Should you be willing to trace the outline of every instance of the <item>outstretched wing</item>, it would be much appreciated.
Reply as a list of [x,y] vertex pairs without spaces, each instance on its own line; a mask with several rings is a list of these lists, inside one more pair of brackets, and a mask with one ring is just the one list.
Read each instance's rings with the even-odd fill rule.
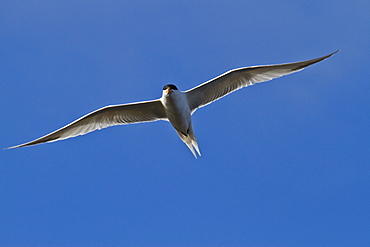
[[135,103],[118,105],[107,106],[90,113],[71,123],[49,134],[30,142],[7,148],[9,149],[56,141],[65,139],[88,133],[93,131],[112,126],[145,122],[148,122],[160,120],[167,120],[163,105],[158,99],[153,101],[147,101]]
[[186,91],[188,102],[192,113],[199,108],[211,103],[239,89],[258,83],[267,81],[302,70],[306,67],[328,58],[338,52],[337,50],[336,52],[322,57],[310,60],[292,63],[272,65],[256,66],[240,68],[229,71],[196,87]]

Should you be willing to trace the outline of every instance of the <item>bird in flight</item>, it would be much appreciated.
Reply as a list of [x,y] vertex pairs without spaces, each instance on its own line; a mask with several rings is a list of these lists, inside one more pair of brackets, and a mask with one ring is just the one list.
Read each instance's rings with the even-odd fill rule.
[[17,148],[61,140],[77,136],[86,134],[93,131],[112,126],[156,121],[161,120],[169,121],[172,125],[181,139],[187,146],[196,158],[201,155],[193,129],[191,116],[196,110],[213,102],[239,89],[262,82],[300,71],[304,68],[330,57],[339,51],[337,51],[328,55],[318,58],[299,62],[271,65],[244,67],[231,70],[217,77],[186,91],[180,91],[174,84],[164,85],[161,99],[116,105],[111,105],[98,109],[51,133],[32,141],[22,144],[10,147],[8,149]]

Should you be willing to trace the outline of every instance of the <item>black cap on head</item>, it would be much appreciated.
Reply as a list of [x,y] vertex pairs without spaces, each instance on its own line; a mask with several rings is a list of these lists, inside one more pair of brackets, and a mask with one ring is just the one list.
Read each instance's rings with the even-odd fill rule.
[[173,90],[178,90],[178,89],[175,85],[171,84],[168,84],[164,86],[163,89],[164,90],[165,90],[169,88]]

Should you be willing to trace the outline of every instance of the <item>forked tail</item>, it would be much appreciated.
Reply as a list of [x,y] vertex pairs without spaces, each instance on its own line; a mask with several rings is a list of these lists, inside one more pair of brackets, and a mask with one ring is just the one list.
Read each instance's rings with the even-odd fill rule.
[[197,141],[193,131],[192,126],[190,126],[189,130],[187,134],[187,135],[179,131],[177,131],[178,134],[180,138],[187,146],[190,150],[196,159],[197,157],[197,152],[200,157],[201,155]]

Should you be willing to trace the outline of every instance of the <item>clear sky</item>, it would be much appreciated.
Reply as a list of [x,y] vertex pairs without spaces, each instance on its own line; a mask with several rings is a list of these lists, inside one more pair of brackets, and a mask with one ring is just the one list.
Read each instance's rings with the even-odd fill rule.
[[25,148],[0,151],[0,246],[309,246],[370,246],[370,26],[370,1],[186,1],[17,1],[3,0],[0,4],[0,73],[1,132],[0,146],[4,148],[32,140],[57,129],[83,115],[106,105],[160,98],[164,84],[176,84],[180,90],[186,90],[234,68],[255,65],[289,62],[315,58],[342,49],[338,54],[301,72],[241,90],[197,111],[193,116],[193,125],[203,156],[196,160],[168,122],[160,122],[113,127],[68,140]]

